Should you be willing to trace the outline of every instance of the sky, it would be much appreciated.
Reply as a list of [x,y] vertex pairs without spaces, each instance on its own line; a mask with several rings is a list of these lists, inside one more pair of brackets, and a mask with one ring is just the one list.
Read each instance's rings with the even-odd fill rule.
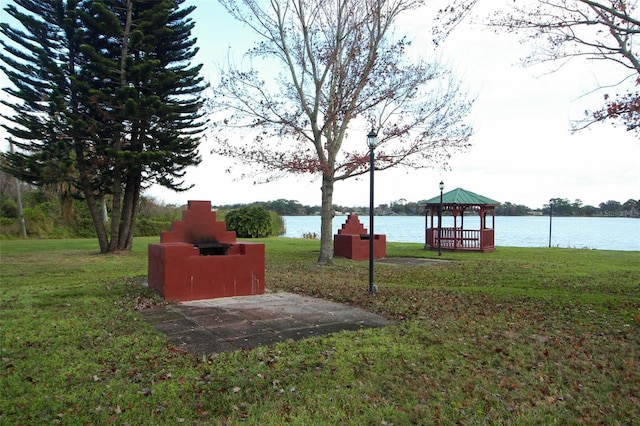
[[[439,195],[438,183],[444,181],[446,191],[463,188],[498,201],[540,208],[554,198],[579,199],[586,205],[598,205],[609,200],[624,201],[640,198],[640,140],[637,135],[609,123],[597,124],[586,130],[571,134],[570,120],[581,118],[587,108],[596,109],[601,106],[604,92],[591,93],[597,86],[620,80],[622,68],[611,63],[574,61],[554,72],[550,65],[523,67],[519,62],[531,52],[532,47],[513,36],[495,33],[477,23],[467,22],[457,27],[440,49],[434,53],[429,26],[425,26],[427,11],[408,15],[400,22],[396,32],[410,36],[417,52],[437,56],[451,68],[475,100],[470,120],[475,130],[470,140],[472,147],[464,153],[456,154],[445,170],[438,165],[422,170],[400,169],[375,172],[375,205],[403,200],[416,202]],[[204,162],[187,170],[186,183],[195,185],[190,191],[177,193],[153,185],[143,194],[164,203],[183,205],[189,200],[210,200],[217,205],[284,199],[297,201],[305,205],[321,205],[320,179],[316,176],[287,177],[273,183],[256,185],[251,179],[239,180],[240,170],[225,173],[230,161],[210,154],[211,142],[204,138],[199,148]],[[246,29],[228,16],[217,2],[212,0],[188,0],[187,4],[194,4],[198,7],[191,16],[196,23],[194,34],[200,48],[196,61],[204,65],[204,76],[216,85],[218,65],[230,54],[237,59],[252,45]],[[369,206],[369,177],[365,176],[336,183],[333,202],[342,206]],[[481,0],[478,11],[480,15],[509,2],[493,0]],[[366,145],[367,129],[351,129],[351,139],[362,131],[362,145]],[[2,88],[8,84],[2,74],[0,81]],[[3,11],[0,20],[7,20]]]

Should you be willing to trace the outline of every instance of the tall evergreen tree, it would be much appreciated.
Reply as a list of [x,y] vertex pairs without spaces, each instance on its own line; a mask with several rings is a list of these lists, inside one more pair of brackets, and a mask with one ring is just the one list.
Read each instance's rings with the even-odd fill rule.
[[[199,163],[197,136],[203,129],[201,93],[206,86],[199,74],[202,65],[192,66],[191,61],[197,51],[191,32],[195,23],[187,17],[195,7],[180,8],[184,0],[141,1],[127,0],[67,1],[55,0],[13,0],[18,7],[11,5],[5,9],[24,28],[24,32],[4,23],[0,30],[12,43],[3,43],[8,54],[0,56],[4,71],[16,87],[5,89],[16,101],[7,104],[15,111],[4,126],[21,151],[7,156],[7,171],[37,185],[45,184],[45,171],[57,164],[71,164],[73,169],[50,179],[69,178],[85,197],[95,225],[102,252],[131,249],[140,193],[144,186],[154,183],[182,191],[185,167]],[[99,200],[111,194],[111,226],[108,231],[99,212]]]
[[[11,96],[1,102],[15,112],[12,116],[2,116],[6,120],[3,126],[11,136],[10,141],[19,149],[14,153],[8,153],[5,169],[21,180],[56,190],[60,194],[62,206],[71,206],[70,198],[74,191],[75,171],[73,153],[67,138],[69,133],[67,124],[70,89],[68,74],[74,69],[74,47],[68,43],[75,39],[75,29],[78,25],[77,18],[73,12],[77,2],[31,1],[15,1],[17,7],[10,5],[4,9],[21,25],[14,28],[7,23],[0,23],[0,31],[7,39],[0,39],[5,54],[0,53],[0,67],[15,87],[3,89]],[[69,212],[62,211],[63,216],[70,216]]]

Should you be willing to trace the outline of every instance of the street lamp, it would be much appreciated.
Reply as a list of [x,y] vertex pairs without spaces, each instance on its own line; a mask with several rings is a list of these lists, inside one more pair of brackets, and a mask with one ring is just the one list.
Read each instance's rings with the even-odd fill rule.
[[374,268],[373,264],[374,256],[374,150],[378,143],[377,134],[373,127],[367,136],[367,144],[369,148],[370,172],[370,204],[369,217],[370,221],[369,226],[369,293],[373,294],[376,290],[376,287],[374,283]]
[[552,240],[552,225],[553,205],[553,199],[550,199],[549,204],[550,208],[550,212],[549,231],[549,248],[551,248]]
[[444,182],[441,180],[439,184],[440,194],[439,219],[438,217],[438,253],[440,257],[442,253],[441,244],[441,239],[442,225],[441,227],[442,220],[443,200],[443,196]]

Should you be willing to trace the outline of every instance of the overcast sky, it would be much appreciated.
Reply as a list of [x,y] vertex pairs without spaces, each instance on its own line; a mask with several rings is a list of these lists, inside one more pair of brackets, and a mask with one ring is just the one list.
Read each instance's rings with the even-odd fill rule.
[[[549,67],[522,68],[517,62],[530,53],[531,46],[520,44],[516,38],[503,34],[497,35],[477,24],[467,24],[457,28],[437,54],[450,65],[476,100],[471,117],[475,132],[471,139],[472,146],[467,152],[454,157],[448,170],[442,170],[436,165],[431,169],[417,171],[402,169],[375,173],[375,204],[390,203],[397,200],[418,201],[439,195],[438,184],[443,179],[446,191],[460,187],[499,201],[526,205],[532,208],[542,207],[551,198],[581,199],[584,204],[596,205],[607,200],[625,201],[640,198],[640,138],[608,123],[595,125],[587,130],[571,135],[570,120],[582,117],[583,111],[590,107],[596,110],[601,104],[604,91],[585,96],[600,84],[610,83],[623,74],[621,67],[576,61],[553,73],[548,73]],[[200,149],[204,162],[188,171],[185,181],[196,186],[188,192],[176,193],[152,186],[145,194],[167,203],[182,204],[191,199],[211,200],[214,205],[283,199],[296,200],[305,205],[319,205],[321,200],[320,181],[310,176],[286,178],[272,184],[254,185],[252,181],[237,181],[239,174],[225,172],[227,160],[211,155],[209,142],[203,140]],[[241,25],[226,16],[215,0],[189,0],[198,6],[192,17],[196,22],[195,36],[201,49],[196,61],[203,63],[205,75],[215,85],[217,65],[224,60],[230,49],[237,58],[248,48]],[[334,205],[365,206],[369,204],[369,179],[365,177],[337,183],[334,192]],[[397,32],[408,34],[414,41],[414,46],[424,46],[424,53],[432,54],[430,29],[423,26],[427,16],[414,14],[403,21]],[[484,0],[484,7],[502,4],[501,0]],[[362,145],[366,144],[366,130],[362,129]],[[355,139],[358,130],[353,128],[349,136]],[[8,85],[2,75],[2,87]]]

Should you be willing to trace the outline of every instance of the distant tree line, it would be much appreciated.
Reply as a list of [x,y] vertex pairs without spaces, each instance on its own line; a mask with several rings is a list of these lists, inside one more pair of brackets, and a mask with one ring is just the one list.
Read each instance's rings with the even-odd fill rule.
[[[88,207],[81,197],[74,199],[70,209],[62,203],[56,188],[41,188],[18,182],[0,170],[0,238],[13,238],[21,236],[18,201],[18,187],[22,196],[23,213],[28,237],[36,238],[95,238],[95,230]],[[555,198],[540,209],[532,209],[527,206],[506,202],[497,207],[496,214],[500,216],[549,215],[552,203],[554,216],[593,216],[640,217],[640,201],[631,199],[624,203],[611,200],[600,203],[598,207],[583,204],[580,200],[571,201],[561,198]],[[139,201],[136,225],[134,235],[139,236],[153,236],[170,229],[171,221],[180,220],[185,206],[164,203],[153,198],[142,196]],[[320,215],[320,207],[304,205],[294,200],[279,199],[272,201],[262,201],[246,204],[231,204],[214,206],[218,211],[217,219],[223,221],[227,212],[251,206],[259,206],[272,213],[272,221],[275,227],[282,228],[281,216]],[[376,207],[376,215],[396,216],[420,216],[424,214],[424,207],[416,202],[399,200],[386,204],[381,204]],[[369,208],[333,205],[335,215],[353,213],[365,216],[369,214]],[[108,207],[104,217],[105,222],[109,220]],[[277,235],[282,230],[274,230],[271,235]]]
[[[563,198],[554,198],[550,200],[553,204],[553,214],[560,216],[605,216],[628,217],[640,217],[640,200],[629,199],[624,203],[612,200],[600,203],[598,207],[583,204],[581,200],[577,199],[573,202]],[[248,204],[262,206],[283,216],[318,215],[321,207],[304,205],[294,200],[279,199],[274,201],[258,202]],[[424,207],[418,203],[401,199],[387,204],[379,204],[375,209],[375,214],[383,216],[419,216],[424,215]],[[524,205],[506,202],[499,205],[495,211],[497,216],[550,215],[550,204],[545,204],[542,208],[534,209]],[[342,214],[353,213],[361,215],[369,215],[369,207],[337,205],[333,204],[334,214]],[[228,210],[235,209],[248,205],[246,204],[219,205],[219,209]]]
[[[38,187],[20,182],[17,186],[16,181],[3,172],[0,172],[0,238],[14,238],[22,236],[20,222],[20,211],[18,201],[18,187],[21,195],[23,216],[26,236],[30,238],[96,238],[96,229],[88,206],[81,194],[68,200],[61,198],[56,187]],[[181,219],[181,208],[173,205],[165,205],[147,197],[141,196],[138,202],[137,220],[133,231],[135,236],[153,236],[170,229],[171,221]],[[110,222],[110,200],[108,196],[102,206],[104,210],[102,217],[107,226]]]
[[531,209],[527,206],[514,204],[507,202],[500,205],[496,210],[496,215],[505,216],[518,216],[536,214],[549,215],[552,210],[553,215],[560,216],[603,216],[626,217],[640,217],[640,200],[630,199],[623,203],[613,200],[600,203],[597,207],[590,205],[584,205],[582,201],[578,199],[572,202],[564,198],[552,198],[549,204],[545,204],[542,209]]
[[629,199],[624,204],[614,200],[603,201],[596,207],[588,205],[583,205],[582,201],[577,199],[572,203],[567,199],[558,198],[550,199],[550,204],[544,205],[543,212],[547,215],[550,211],[552,206],[554,215],[569,216],[592,216],[596,215],[605,216],[630,217],[640,217],[640,200]]
[[[35,186],[17,181],[5,172],[0,170],[0,239],[25,236],[31,238],[96,238],[96,232],[88,207],[80,195],[71,201],[71,205],[62,201],[56,188]],[[238,237],[261,237],[267,235],[279,235],[285,232],[282,214],[275,212],[274,207],[281,211],[299,213],[286,213],[287,215],[296,214],[318,214],[317,210],[306,210],[296,202],[291,201],[284,203],[280,200],[275,202],[246,204],[239,204],[231,206],[217,207],[217,221],[227,221],[227,230],[236,230]],[[170,230],[172,222],[181,220],[183,212],[187,207],[183,205],[166,204],[151,197],[141,196],[138,203],[134,236],[159,236],[161,232]],[[109,199],[102,207],[106,209],[103,215],[105,223],[110,223]],[[21,232],[20,210],[18,200],[18,193],[22,202],[22,212],[26,232]],[[233,212],[236,218],[235,223],[230,224],[226,217]],[[260,216],[254,221],[256,215]]]
[[227,211],[241,208],[249,206],[260,206],[265,208],[266,210],[275,212],[282,216],[293,216],[316,215],[320,213],[320,206],[313,206],[303,205],[297,201],[291,200],[280,199],[273,201],[259,201],[251,203],[238,203],[213,206],[219,210]]

